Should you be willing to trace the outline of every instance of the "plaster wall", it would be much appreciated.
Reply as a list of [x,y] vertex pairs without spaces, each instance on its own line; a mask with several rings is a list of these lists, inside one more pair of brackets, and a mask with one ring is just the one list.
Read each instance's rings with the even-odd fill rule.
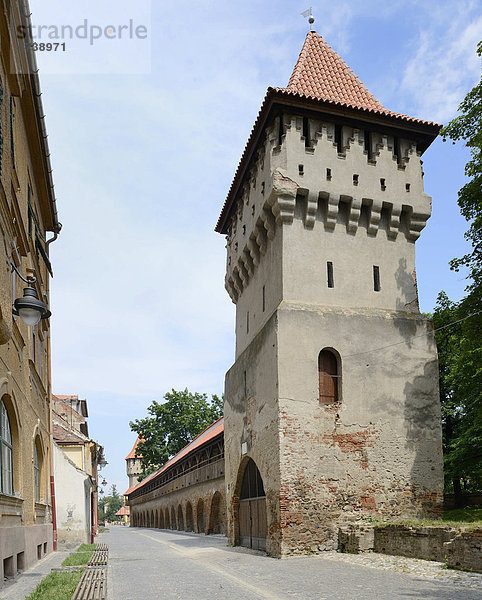
[[90,512],[90,501],[91,483],[88,474],[77,467],[61,447],[54,443],[54,460],[56,491],[56,502],[57,524],[58,543],[67,547],[71,547],[90,542],[91,519]]
[[267,552],[276,556],[280,551],[280,516],[279,493],[280,486],[279,395],[277,382],[278,372],[278,321],[276,311],[226,374],[224,414],[225,429],[224,433],[228,516],[228,536],[232,544],[237,544],[239,537],[238,520],[239,500],[243,471],[248,458],[252,458],[260,471],[263,481],[266,495],[268,527]]
[[[438,400],[438,366],[431,322],[421,316],[378,310],[331,309],[284,303],[278,311],[279,329],[278,379],[279,383],[281,485],[280,489],[282,553],[314,551],[336,548],[336,524],[371,516],[390,518],[433,518],[441,515],[443,500],[443,472],[440,407]],[[328,346],[339,355],[339,400],[331,404],[320,403],[318,396],[318,353]]]

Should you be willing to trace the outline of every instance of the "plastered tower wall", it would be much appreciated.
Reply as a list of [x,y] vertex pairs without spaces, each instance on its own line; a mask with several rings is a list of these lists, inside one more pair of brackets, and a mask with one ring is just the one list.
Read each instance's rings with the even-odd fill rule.
[[[334,548],[339,524],[369,516],[397,517],[436,516],[441,512],[443,479],[437,357],[431,322],[419,313],[415,269],[415,242],[431,213],[431,198],[424,193],[420,152],[430,144],[408,123],[397,126],[350,118],[344,113],[327,114],[326,106],[315,115],[313,105],[304,107],[286,106],[272,108],[244,174],[228,220],[219,230],[227,235],[226,289],[236,306],[236,361],[225,377],[225,429],[228,530],[232,544],[238,541],[237,509],[243,466],[249,457],[254,460],[263,478],[267,509],[267,552],[275,556]],[[338,400],[328,405],[319,401],[318,354],[327,347],[338,357]],[[327,286],[327,262],[332,263],[334,287]],[[374,267],[378,267],[379,285],[375,286]]]

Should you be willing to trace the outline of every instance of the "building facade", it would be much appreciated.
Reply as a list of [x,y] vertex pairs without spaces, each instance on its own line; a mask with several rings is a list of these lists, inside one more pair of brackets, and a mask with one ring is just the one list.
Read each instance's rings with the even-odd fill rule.
[[[421,157],[441,129],[437,124],[388,111],[368,90],[319,34],[309,32],[287,87],[268,89],[215,229],[227,239],[226,289],[236,306],[236,361],[226,375],[224,402],[224,469],[222,485],[225,491],[226,530],[230,543],[264,550],[273,557],[337,549],[339,527],[373,517],[393,519],[441,516],[443,499],[443,467],[437,355],[432,322],[419,312],[414,246],[431,212],[431,198],[424,193]],[[198,480],[177,478],[177,489],[166,487],[159,472],[128,492],[132,526],[169,527],[176,513],[159,511],[162,492],[166,501],[192,507]]]
[[87,421],[88,413],[86,400],[80,400],[77,395],[53,395],[53,449],[56,502],[56,520],[58,544],[67,547],[72,547],[84,543],[92,543],[98,531],[98,467],[103,458],[103,448],[89,437]]
[[[338,525],[372,516],[387,518],[434,517],[441,515],[443,476],[437,354],[432,323],[419,312],[415,268],[415,243],[431,213],[431,198],[424,193],[421,156],[439,132],[439,125],[391,112],[381,105],[318,33],[309,32],[287,87],[269,88],[215,229],[227,238],[226,288],[236,307],[236,361],[225,377],[225,437],[228,534],[232,544],[261,539],[269,555],[278,556],[336,548]],[[246,467],[256,474],[252,490],[245,490]]]
[[226,533],[226,513],[224,469],[224,421],[222,417],[211,425],[164,465],[159,469],[125,492],[130,509],[130,525],[136,527],[153,527],[209,534]]
[[52,267],[49,258],[49,244],[56,239],[61,227],[58,220],[38,77],[33,50],[15,34],[19,27],[28,25],[28,3],[11,1],[2,3],[0,16],[0,320],[0,588],[5,579],[13,578],[51,550],[53,546],[51,490],[51,386],[50,363],[50,325],[48,319],[43,319],[33,327],[28,327],[21,318],[12,315],[12,304],[26,286],[12,266],[13,264],[24,279],[35,278],[34,286],[38,297],[45,305],[49,305],[49,280],[52,275]]

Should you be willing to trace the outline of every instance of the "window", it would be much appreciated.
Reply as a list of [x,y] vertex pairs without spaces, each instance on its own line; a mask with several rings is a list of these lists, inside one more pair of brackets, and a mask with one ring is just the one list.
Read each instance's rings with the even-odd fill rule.
[[336,402],[339,398],[340,377],[338,367],[338,360],[334,353],[329,350],[325,349],[320,352],[318,359],[319,385],[319,402],[326,404]]
[[328,288],[334,288],[334,277],[333,264],[330,260],[327,263],[327,280]]
[[380,279],[380,271],[379,266],[374,265],[373,268],[374,291],[379,291],[381,290]]
[[34,486],[35,502],[40,502],[41,482],[41,462],[39,457],[38,440],[37,438],[34,443],[33,454],[34,476]]
[[13,495],[13,465],[12,442],[11,428],[8,413],[4,402],[0,400],[0,492],[6,494]]

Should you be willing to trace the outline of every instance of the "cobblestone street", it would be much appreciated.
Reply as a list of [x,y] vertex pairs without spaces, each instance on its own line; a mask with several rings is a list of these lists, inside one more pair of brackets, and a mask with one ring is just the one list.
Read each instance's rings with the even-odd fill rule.
[[257,599],[276,600],[294,599],[303,600],[417,600],[482,600],[482,575],[444,569],[440,563],[375,554],[353,555],[330,553],[309,557],[300,557],[278,560],[244,549],[227,547],[224,536],[208,536],[165,530],[112,527],[110,533],[102,537],[109,546],[108,600],[225,600],[253,600]]

